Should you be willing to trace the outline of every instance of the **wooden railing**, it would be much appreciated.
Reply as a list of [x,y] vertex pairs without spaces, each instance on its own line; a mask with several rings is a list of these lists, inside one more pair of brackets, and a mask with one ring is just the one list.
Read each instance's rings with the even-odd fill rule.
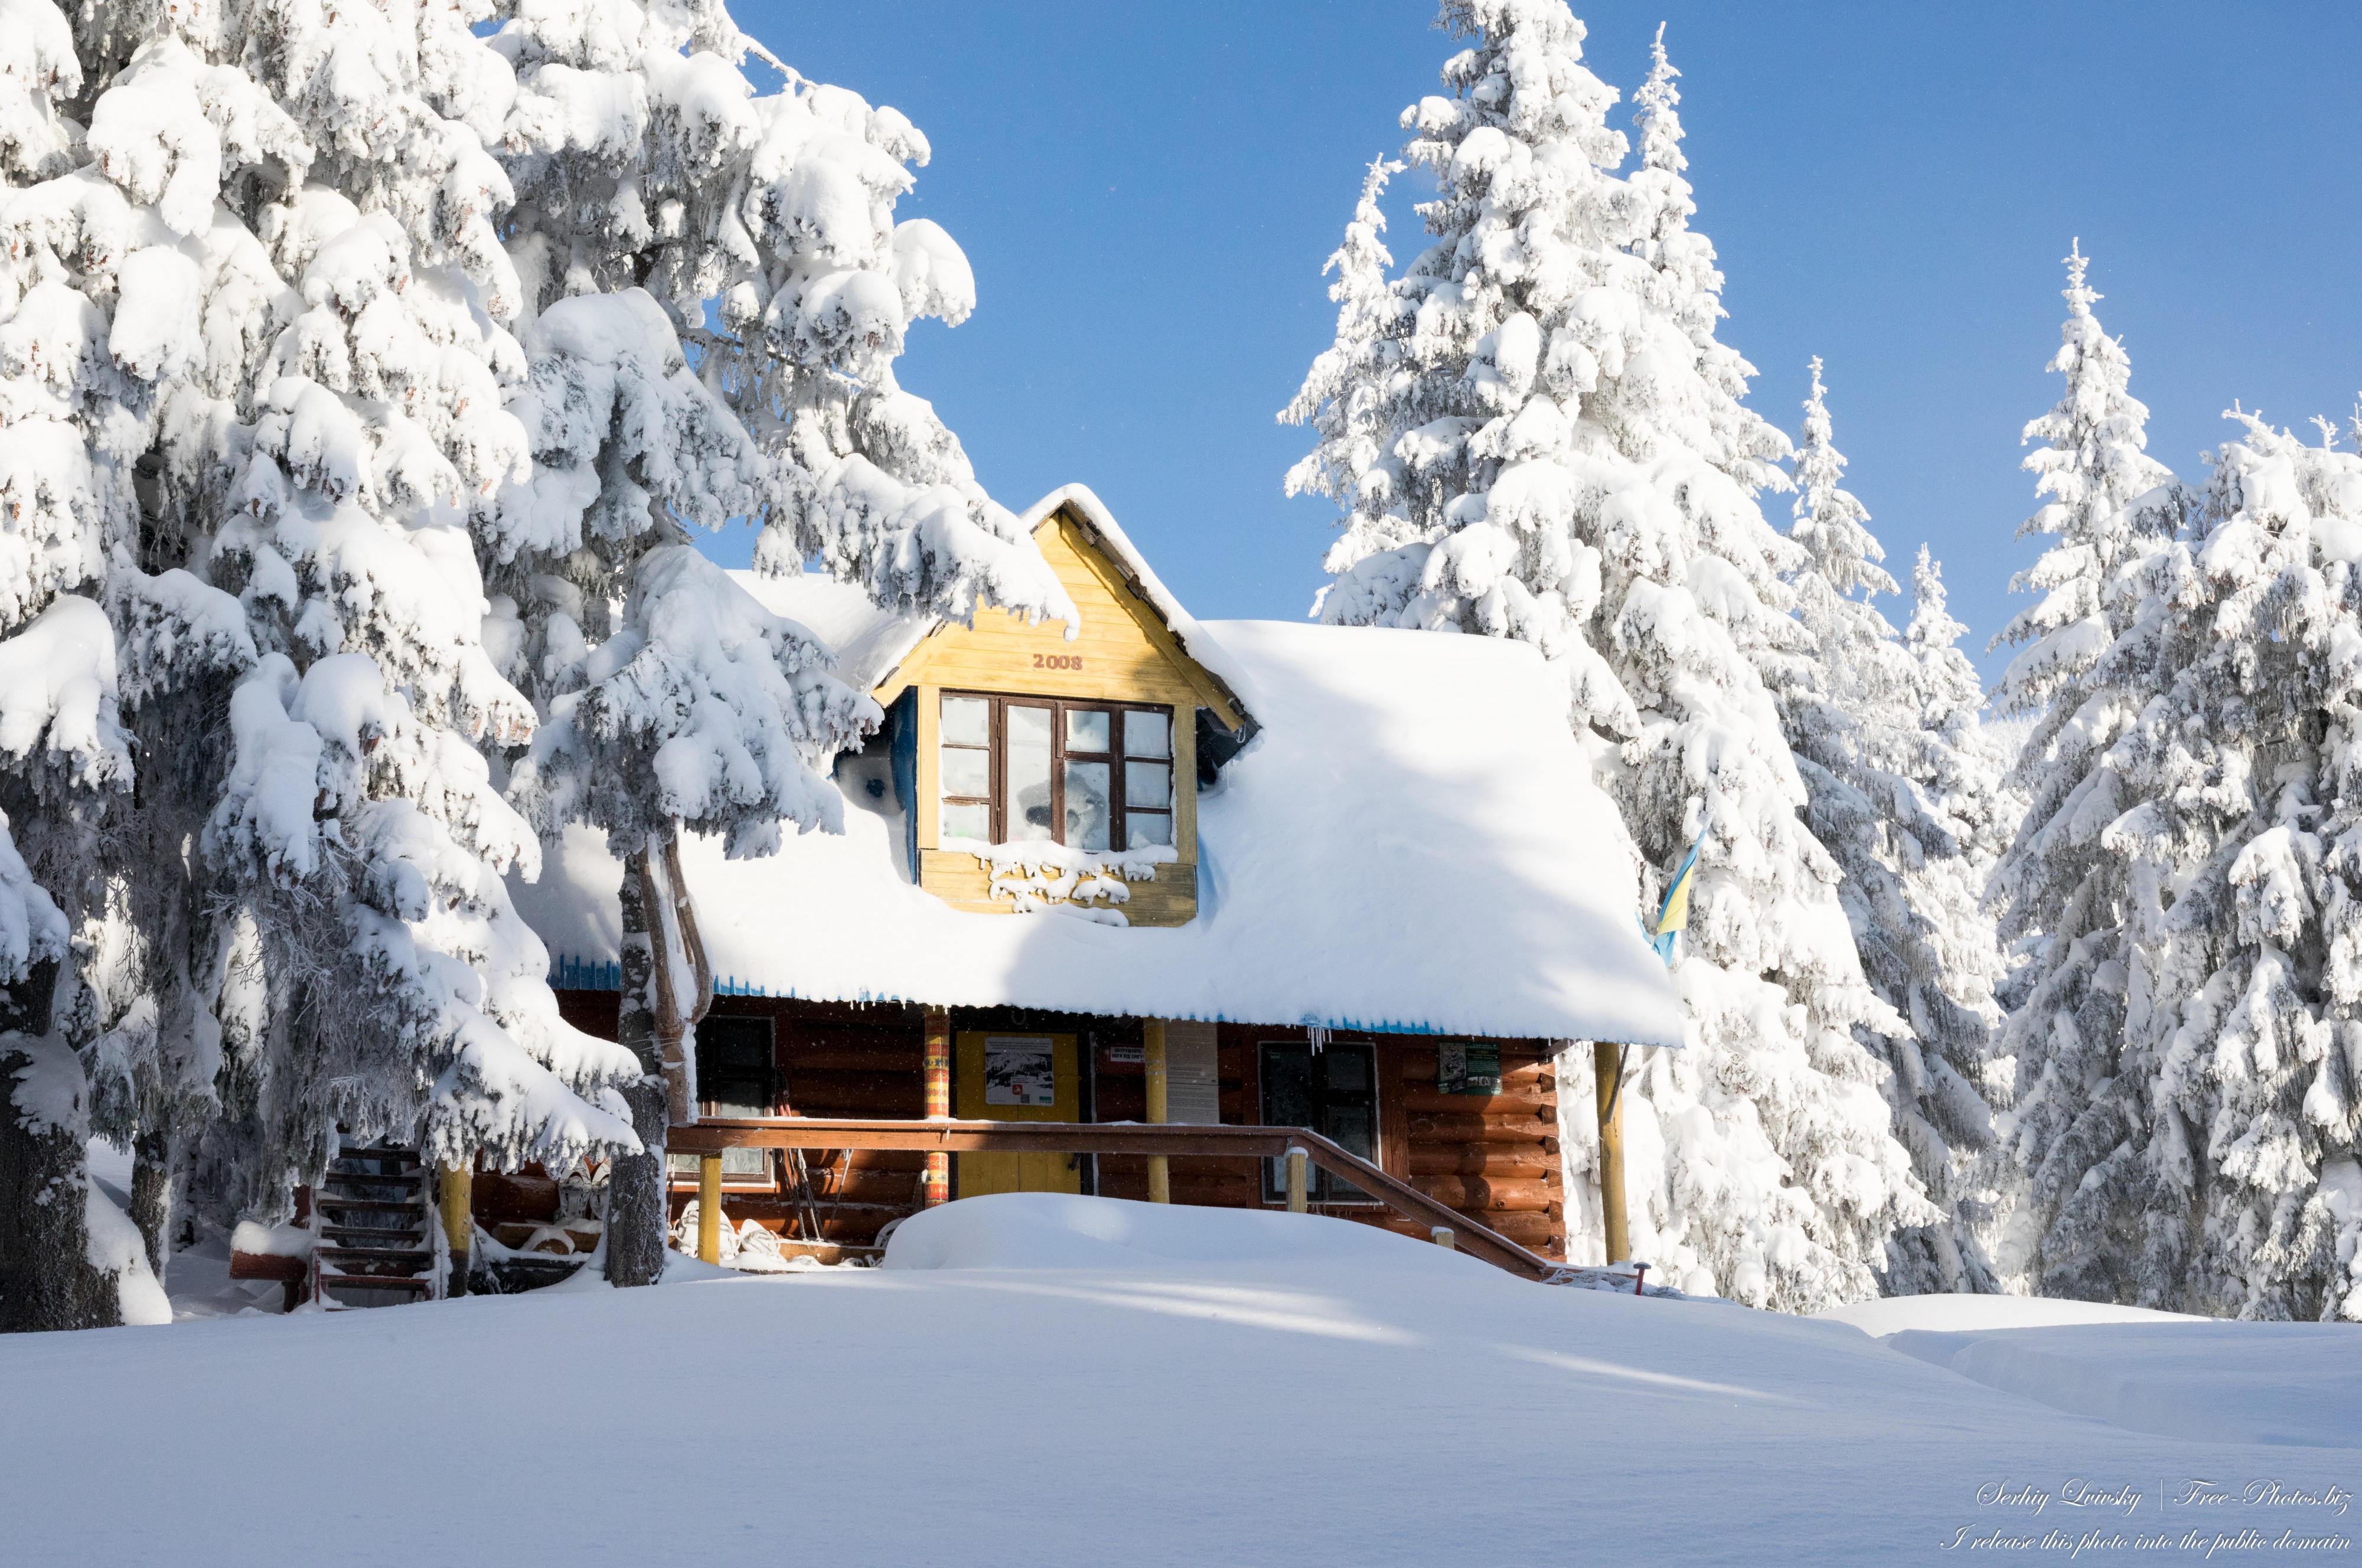
[[[708,1156],[708,1171],[716,1170],[722,1151],[734,1148],[819,1150],[851,1149],[961,1153],[1025,1153],[1285,1158],[1293,1147],[1304,1150],[1309,1162],[1429,1230],[1449,1230],[1458,1249],[1522,1277],[1544,1281],[1564,1266],[1534,1253],[1319,1134],[1301,1128],[1120,1122],[1076,1123],[800,1118],[705,1121],[668,1130],[669,1151]],[[701,1229],[717,1222],[719,1203],[701,1202]]]

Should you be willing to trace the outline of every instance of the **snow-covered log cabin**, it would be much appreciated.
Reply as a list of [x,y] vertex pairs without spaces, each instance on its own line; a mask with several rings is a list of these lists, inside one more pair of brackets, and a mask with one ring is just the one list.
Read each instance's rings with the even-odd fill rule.
[[[784,1116],[1107,1122],[1152,1120],[1147,1072],[1162,1052],[1167,1121],[1310,1127],[1452,1209],[1547,1257],[1564,1257],[1569,1203],[1552,1055],[1573,1041],[1676,1046],[1681,1029],[1664,970],[1639,929],[1631,852],[1564,716],[1556,678],[1529,646],[1495,639],[1253,622],[1198,624],[1164,586],[1096,497],[1078,485],[1046,497],[1024,519],[1084,617],[1076,631],[985,610],[972,626],[885,613],[824,579],[741,580],[755,596],[837,649],[840,677],[876,696],[887,723],[863,748],[835,759],[845,831],[792,835],[776,856],[731,862],[716,844],[690,841],[682,858],[718,993],[696,1036],[698,1097],[707,1121]],[[831,1252],[872,1243],[883,1227],[930,1200],[1018,1188],[1151,1197],[1148,1159],[1113,1154],[963,1154],[948,1157],[949,1193],[929,1191],[925,1154],[900,1150],[784,1153],[738,1147],[723,1157],[724,1211]],[[614,1037],[621,868],[591,832],[574,830],[516,902],[555,954],[561,1006],[579,1028]],[[1281,1162],[1248,1156],[1172,1160],[1172,1202],[1278,1207]],[[1413,1228],[1344,1182],[1315,1171],[1308,1201],[1324,1211]],[[674,1154],[676,1211],[696,1190],[698,1158]]]

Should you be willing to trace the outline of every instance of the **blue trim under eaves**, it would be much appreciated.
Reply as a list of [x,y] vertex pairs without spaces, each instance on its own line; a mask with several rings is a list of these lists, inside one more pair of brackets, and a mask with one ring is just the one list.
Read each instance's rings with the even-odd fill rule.
[[[1241,1019],[1218,1012],[1187,1015],[1187,1021],[1264,1027],[1316,1027],[1334,1032],[1413,1036],[1456,1036],[1478,1038],[1542,1038],[1539,1035],[1491,1035],[1481,1030],[1452,1029],[1424,1021],[1336,1019],[1282,1024],[1267,1019]],[[1002,1005],[999,1004],[943,1004],[906,994],[875,992],[866,988],[855,996],[813,997],[790,987],[778,990],[728,975],[715,977],[713,995],[851,1002],[859,1005]],[[611,960],[581,960],[561,955],[553,961],[547,982],[554,989],[621,991],[620,964]],[[1009,1003],[1012,1006],[1040,1006],[1033,1003]]]
[[[554,959],[546,979],[552,989],[621,992],[620,962],[609,960],[581,960],[561,955]],[[767,998],[772,995],[767,988],[730,976],[716,976],[712,993],[718,997],[747,997]]]

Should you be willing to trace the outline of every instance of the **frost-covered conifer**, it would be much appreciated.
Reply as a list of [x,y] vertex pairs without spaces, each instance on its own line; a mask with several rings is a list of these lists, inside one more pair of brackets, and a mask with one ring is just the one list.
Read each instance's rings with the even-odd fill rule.
[[1802,1309],[1872,1293],[1893,1229],[1931,1217],[1877,1088],[1882,1070],[1850,1031],[1877,1010],[1836,895],[1838,869],[1796,815],[1805,798],[1765,677],[1788,671],[1805,651],[1782,577],[1798,552],[1763,520],[1754,491],[1782,485],[1785,438],[1738,402],[1749,367],[1714,339],[1720,281],[1705,239],[1689,229],[1670,66],[1661,63],[1643,99],[1644,166],[1628,181],[1616,173],[1628,144],[1606,121],[1616,94],[1582,64],[1583,28],[1561,0],[1449,0],[1442,20],[1473,42],[1443,69],[1453,95],[1428,97],[1405,113],[1407,162],[1434,174],[1438,195],[1418,209],[1437,242],[1373,298],[1366,241],[1350,234],[1341,259],[1341,333],[1284,417],[1314,424],[1323,443],[1290,482],[1331,496],[1345,514],[1320,612],[1329,621],[1455,630],[1529,641],[1565,673],[1571,723],[1595,738],[1602,769],[1648,862],[1666,874],[1700,840],[1700,872],[1675,980],[1691,1021],[1693,1049],[1648,1062],[1629,1087],[1636,1245],[1683,1277],[1754,1302]]
[[2311,447],[2250,414],[2235,414],[2246,429],[2219,451],[2190,537],[2155,547],[2124,580],[2128,623],[2104,663],[2129,670],[2137,712],[2098,763],[2091,793],[2114,811],[2100,845],[2123,866],[2124,1029],[2106,1077],[2092,1087],[2062,1151],[2090,1161],[2042,1238],[2043,1280],[2141,1304],[2250,1318],[2362,1317],[2350,1270],[2356,1136],[2362,1128],[2362,938],[2354,795],[2357,698],[2362,696],[2362,461],[2329,444]]
[[1869,982],[1884,1007],[1855,1024],[1856,1038],[1884,1063],[1895,1131],[1942,1219],[1896,1234],[1883,1272],[1890,1294],[1997,1289],[1998,1282],[1975,1233],[1983,1215],[1981,1154],[1993,1142],[1985,1090],[1999,954],[1992,923],[1980,910],[1980,892],[1998,852],[1998,759],[1979,728],[1975,675],[1951,644],[1962,629],[1945,613],[1941,582],[1923,547],[1914,580],[1918,604],[1907,643],[1871,602],[1871,594],[1897,592],[1862,505],[1839,485],[1845,460],[1834,446],[1818,359],[1815,359],[1795,476],[1799,491],[1791,534],[1808,558],[1793,578],[1800,622],[1815,641],[1809,677],[1781,690],[1783,720],[1808,793],[1805,820],[1845,873],[1839,892]]
[[2056,539],[2013,586],[2040,594],[1994,641],[2025,645],[2003,674],[1997,699],[2003,712],[2029,714],[2034,722],[2006,782],[2025,800],[2025,816],[1992,881],[2003,941],[2020,955],[2010,980],[2001,1054],[2014,1060],[2014,1109],[2003,1130],[2010,1163],[2025,1176],[1994,1260],[2008,1282],[2047,1294],[2117,1297],[2129,1259],[2071,1201],[2117,1150],[2140,1140],[2147,1087],[2117,1073],[2131,963],[2123,928],[2135,896],[2133,864],[2107,848],[2102,835],[2125,807],[2103,762],[2159,683],[2154,646],[2123,639],[2148,592],[2141,573],[2180,529],[2189,501],[2168,469],[2145,454],[2146,407],[2129,394],[2129,359],[2095,318],[2081,246],[2070,250],[2062,346],[2048,366],[2068,382],[2057,406],[2027,425],[2025,438],[2046,443],[2025,460],[2046,501],[2019,531]]
[[[415,1132],[438,1159],[567,1162],[633,1144],[612,1089],[637,1063],[558,1021],[540,945],[510,909],[501,871],[538,856],[534,834],[494,788],[485,751],[529,738],[534,711],[488,659],[471,525],[500,484],[531,471],[523,426],[501,406],[525,367],[508,330],[521,291],[492,223],[512,192],[488,148],[509,100],[506,69],[458,10],[337,12],[258,3],[184,9],[21,5],[60,103],[55,127],[17,113],[10,192],[0,212],[9,279],[0,315],[6,398],[38,404],[7,438],[49,444],[6,466],[18,491],[9,531],[23,581],[0,591],[12,622],[62,588],[84,587],[113,624],[106,721],[129,720],[131,791],[61,901],[81,928],[66,1023],[90,1064],[99,1130],[135,1142],[149,1208],[160,1211],[174,1138],[204,1121],[199,1196],[216,1219],[272,1214],[332,1149],[337,1133]],[[37,875],[49,859],[28,820],[18,829]]]
[[[888,605],[967,619],[983,604],[1076,623],[1074,607],[1012,515],[983,493],[955,436],[892,374],[911,323],[930,315],[956,326],[974,308],[974,282],[960,248],[933,222],[892,216],[929,146],[901,114],[800,76],[743,36],[718,3],[669,11],[562,4],[511,9],[490,42],[518,84],[499,151],[516,189],[508,240],[527,299],[518,327],[529,368],[509,407],[525,424],[535,466],[498,491],[479,537],[499,617],[491,640],[547,723],[517,769],[511,793],[546,833],[577,822],[600,827],[625,863],[622,1037],[645,1067],[630,1098],[643,1152],[617,1162],[610,1195],[609,1277],[631,1285],[655,1279],[664,1247],[662,1145],[667,1122],[695,1120],[692,1031],[710,988],[689,889],[680,884],[677,829],[724,835],[732,854],[767,854],[782,824],[834,830],[840,802],[813,767],[879,715],[826,673],[831,656],[801,629],[773,616],[684,545],[690,535],[740,517],[758,523],[757,569],[796,573],[811,559]],[[750,51],[783,78],[779,91],[759,92],[741,72]]]

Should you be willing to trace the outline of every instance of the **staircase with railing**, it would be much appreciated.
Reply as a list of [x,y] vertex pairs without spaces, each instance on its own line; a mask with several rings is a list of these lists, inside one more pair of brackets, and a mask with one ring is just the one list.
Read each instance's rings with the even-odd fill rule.
[[319,1236],[311,1261],[311,1297],[324,1308],[334,1309],[395,1305],[441,1295],[434,1256],[430,1178],[415,1148],[346,1144],[311,1197]]

